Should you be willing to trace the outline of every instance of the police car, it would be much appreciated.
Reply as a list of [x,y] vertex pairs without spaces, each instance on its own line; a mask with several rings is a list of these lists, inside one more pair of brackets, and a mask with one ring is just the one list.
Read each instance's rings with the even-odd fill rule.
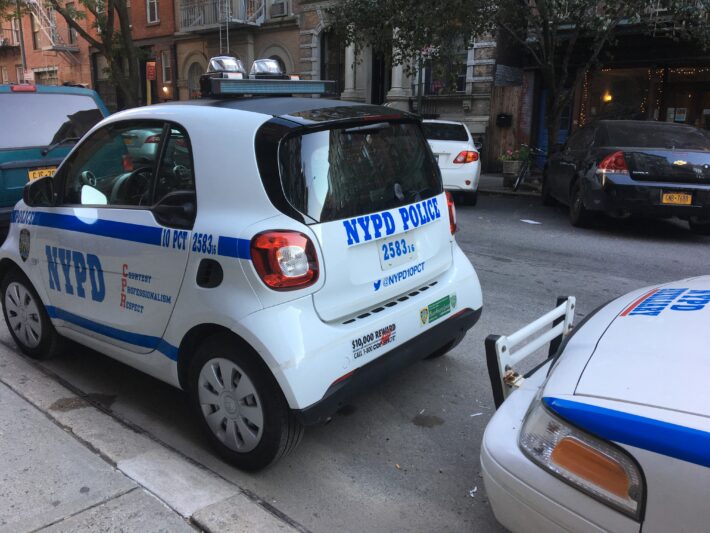
[[[487,356],[497,410],[486,429],[480,454],[485,486],[496,518],[512,532],[595,531],[633,532],[708,531],[710,488],[710,391],[703,381],[708,368],[710,275],[642,289],[618,298],[590,315],[566,337],[556,355],[526,377],[517,374],[515,364],[555,336],[569,333],[575,302],[569,298],[552,311],[513,335],[487,338]],[[543,330],[543,334],[521,348],[516,347]]]
[[[355,393],[415,361],[444,353],[458,343],[481,315],[482,301],[478,275],[455,241],[455,211],[417,119],[389,108],[291,95],[321,93],[326,82],[221,78],[211,79],[213,98],[133,109],[115,114],[94,127],[59,167],[54,178],[31,181],[13,213],[10,233],[0,251],[2,300],[6,321],[18,346],[27,355],[43,359],[59,351],[63,337],[90,347],[186,391],[203,428],[221,455],[242,469],[259,470],[297,445],[304,425],[324,422]],[[158,148],[135,161],[130,147],[147,130],[157,136]]]

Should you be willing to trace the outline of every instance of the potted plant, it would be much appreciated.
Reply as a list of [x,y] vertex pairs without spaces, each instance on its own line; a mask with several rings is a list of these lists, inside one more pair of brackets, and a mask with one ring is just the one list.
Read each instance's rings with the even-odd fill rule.
[[504,182],[504,186],[512,186],[512,185],[520,170],[523,163],[529,156],[529,150],[526,146],[522,146],[516,150],[509,149],[502,153],[499,158],[502,162],[502,167]]

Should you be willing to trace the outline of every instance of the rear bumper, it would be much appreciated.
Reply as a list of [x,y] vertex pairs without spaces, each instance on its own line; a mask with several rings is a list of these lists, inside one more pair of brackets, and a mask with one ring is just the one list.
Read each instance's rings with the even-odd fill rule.
[[472,163],[457,165],[457,168],[448,168],[440,169],[445,190],[451,190],[469,192],[473,192],[478,190],[480,178],[480,160]]
[[332,384],[321,400],[304,409],[295,412],[304,424],[309,425],[322,423],[343,406],[348,399],[369,388],[409,365],[424,358],[450,343],[457,344],[464,336],[468,330],[474,326],[481,316],[482,308],[476,310],[465,309],[448,319],[382,356],[355,370],[353,374],[346,379]]
[[[585,206],[591,210],[612,212],[621,211],[652,216],[667,217],[676,216],[682,218],[698,217],[703,218],[710,218],[710,185],[664,182],[645,182],[633,180],[628,176],[615,174],[606,176],[603,184],[598,176],[583,181]],[[692,204],[687,206],[665,205],[661,203],[662,194],[669,192],[680,192],[692,194]]]

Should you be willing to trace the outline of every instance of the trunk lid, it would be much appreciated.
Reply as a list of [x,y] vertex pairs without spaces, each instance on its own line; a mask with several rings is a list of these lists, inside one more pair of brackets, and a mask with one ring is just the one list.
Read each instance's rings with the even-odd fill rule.
[[427,285],[437,276],[450,268],[452,261],[452,239],[445,195],[440,195],[394,209],[353,218],[311,226],[321,246],[325,277],[324,287],[314,295],[314,304],[322,320],[331,321],[367,312],[379,312],[385,309],[379,306]]
[[649,149],[628,148],[623,149],[625,158],[629,167],[631,179],[642,181],[673,182],[688,184],[705,184],[710,183],[710,152],[672,149]]
[[450,232],[448,208],[438,167],[417,123],[408,119],[403,121],[359,122],[296,132],[281,141],[279,152],[281,182],[286,199],[296,211],[300,212],[320,245],[319,258],[324,284],[313,296],[316,310],[324,321],[346,321],[364,313],[379,312],[403,295],[428,284],[436,276],[451,267],[453,238]]
[[462,167],[453,163],[454,159],[463,151],[474,151],[473,143],[456,141],[444,141],[430,140],[428,142],[441,169],[458,168]]
[[710,320],[710,275],[655,287],[639,298],[630,301],[604,332],[578,383],[575,394],[597,397],[710,417],[710,388],[693,386],[695,376],[702,377],[708,368],[706,348],[710,343],[710,330],[706,327]]

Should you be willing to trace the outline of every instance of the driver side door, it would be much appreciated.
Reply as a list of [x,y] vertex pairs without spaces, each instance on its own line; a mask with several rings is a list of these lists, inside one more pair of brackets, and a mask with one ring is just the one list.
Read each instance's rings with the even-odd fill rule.
[[[58,206],[40,219],[44,266],[41,270],[50,302],[50,315],[60,321],[59,325],[138,353],[147,353],[157,349],[172,357],[173,351],[160,342],[175,304],[184,275],[193,220],[184,218],[172,224],[163,217],[158,222],[153,212],[161,196],[174,191],[195,191],[192,157],[187,133],[179,126],[158,121],[115,122],[95,132],[76,149],[55,177],[59,198]],[[175,150],[166,150],[178,140],[182,147],[178,176],[173,176]]]

